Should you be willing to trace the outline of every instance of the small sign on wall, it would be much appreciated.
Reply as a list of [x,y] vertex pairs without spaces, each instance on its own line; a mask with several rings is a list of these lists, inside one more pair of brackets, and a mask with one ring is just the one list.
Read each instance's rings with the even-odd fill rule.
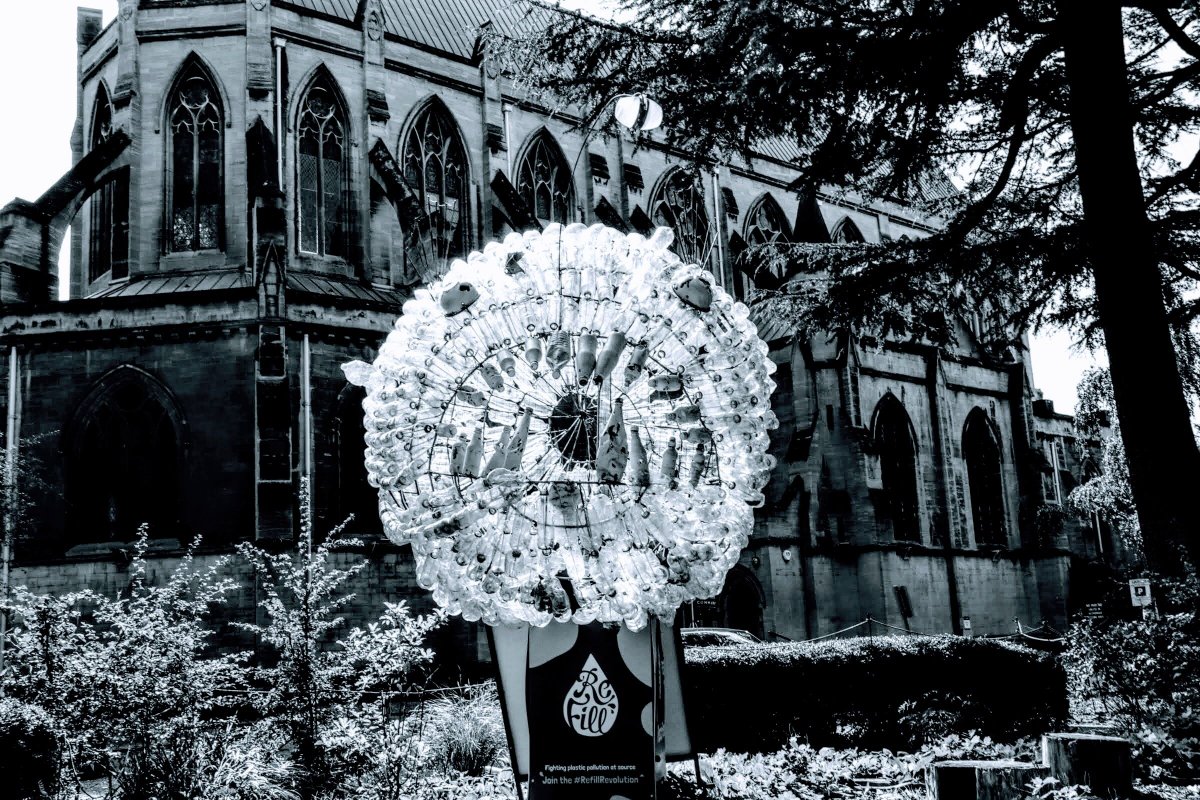
[[1151,584],[1150,580],[1145,578],[1129,579],[1131,602],[1134,607],[1144,607],[1152,605]]

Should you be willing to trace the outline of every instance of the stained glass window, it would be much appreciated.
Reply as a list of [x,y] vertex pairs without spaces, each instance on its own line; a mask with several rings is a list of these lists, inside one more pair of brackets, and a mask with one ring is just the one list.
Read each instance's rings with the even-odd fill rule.
[[747,219],[746,226],[746,240],[751,246],[774,243],[780,241],[787,242],[790,238],[786,232],[786,219],[777,202],[767,194],[752,209]]
[[419,113],[404,141],[402,160],[405,180],[417,196],[424,199],[424,209],[427,215],[428,229],[424,243],[429,252],[421,254],[437,261],[465,255],[470,247],[469,223],[470,219],[470,182],[466,152],[449,111],[440,102],[432,101]]
[[169,105],[169,150],[171,161],[169,209],[170,214],[169,248],[172,253],[219,248],[221,244],[223,193],[222,169],[223,151],[222,141],[223,119],[219,95],[209,79],[199,68],[194,65],[187,68],[176,83]]
[[555,222],[565,224],[576,220],[574,192],[569,166],[559,147],[548,132],[542,131],[532,142],[517,169],[517,191],[527,207],[543,225]]
[[873,428],[875,444],[880,457],[881,478],[893,527],[895,540],[920,541],[919,506],[917,487],[916,445],[909,416],[899,400],[890,393],[882,398],[876,408]]
[[1007,545],[1002,474],[1001,452],[995,432],[985,412],[977,408],[970,413],[964,428],[962,450],[967,469],[973,523],[976,545]]
[[[88,265],[88,281],[92,282],[109,272],[113,278],[123,278],[128,276],[128,167],[116,169],[107,175],[89,199],[90,242]],[[111,136],[113,111],[108,93],[102,83],[98,89],[93,111],[90,145],[93,149]]]
[[347,184],[347,128],[344,111],[336,93],[325,80],[315,83],[303,100],[299,126],[298,182],[299,186],[299,238],[301,251],[323,255],[344,255],[345,247],[344,225]]
[[651,218],[655,224],[672,228],[676,234],[672,249],[685,261],[702,264],[706,262],[712,248],[709,238],[709,228],[703,191],[699,181],[694,175],[681,169],[672,172],[661,184],[651,205]]
[[[787,233],[786,217],[776,201],[769,195],[764,195],[751,209],[747,216],[745,227],[745,242],[749,247],[790,241],[790,237]],[[741,268],[734,271],[735,277],[735,290],[740,298],[748,297],[756,284]],[[786,276],[779,272],[776,277],[782,279]],[[744,257],[741,253],[738,258]]]

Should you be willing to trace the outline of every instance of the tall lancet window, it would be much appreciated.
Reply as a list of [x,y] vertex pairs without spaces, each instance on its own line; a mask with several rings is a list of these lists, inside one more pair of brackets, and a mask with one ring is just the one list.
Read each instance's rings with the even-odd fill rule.
[[[110,272],[112,278],[120,279],[128,276],[128,167],[113,170],[101,178],[101,182],[90,198],[89,219],[90,229],[88,261],[88,281],[93,282]],[[102,83],[98,88],[93,110],[89,149],[95,149],[113,133],[113,111],[108,92]]]
[[544,130],[534,138],[517,169],[517,191],[527,207],[544,226],[554,222],[566,224],[576,219],[574,192],[569,166],[561,150],[550,134]]
[[895,540],[921,541],[917,477],[916,444],[910,418],[900,401],[890,393],[882,398],[876,408],[873,426],[875,446],[880,457],[881,477]]
[[706,263],[711,247],[704,195],[699,182],[693,174],[681,169],[676,169],[662,182],[651,205],[651,216],[654,224],[672,228],[676,236],[672,249],[685,261],[702,264]]
[[962,445],[963,455],[967,468],[973,526],[977,546],[986,545],[1007,546],[1007,536],[1002,471],[1002,460],[999,442],[992,424],[984,410],[976,408],[969,414],[964,428]]
[[342,256],[345,252],[345,210],[348,180],[347,157],[348,146],[346,116],[338,95],[326,78],[315,82],[302,101],[299,128],[298,182],[299,186],[299,239],[301,251],[314,254]]
[[223,189],[223,117],[219,94],[208,76],[194,63],[185,68],[177,81],[169,102],[170,169],[169,196],[170,219],[169,248],[173,253],[221,248]]
[[429,228],[425,244],[430,252],[422,254],[437,261],[464,255],[470,247],[470,182],[466,152],[453,119],[443,104],[435,99],[429,102],[417,116],[404,141],[402,160],[405,180],[418,197],[423,198]]

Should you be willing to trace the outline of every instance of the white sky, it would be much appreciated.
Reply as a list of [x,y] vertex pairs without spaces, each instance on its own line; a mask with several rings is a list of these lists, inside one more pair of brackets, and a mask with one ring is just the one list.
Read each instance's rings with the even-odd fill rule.
[[[75,120],[76,87],[76,9],[80,4],[74,0],[38,0],[34,2],[6,3],[4,24],[0,26],[0,114],[5,123],[0,126],[0,206],[17,196],[34,200],[71,166],[70,137]],[[1072,351],[1070,337],[1063,332],[1049,332],[1032,336],[1032,359],[1036,385],[1064,412],[1072,412],[1076,399],[1075,386],[1082,371],[1094,361],[1089,354]],[[118,0],[93,0],[82,5],[103,10],[106,24],[114,18]],[[594,13],[601,13],[598,0],[576,0],[567,4]],[[67,263],[65,248],[59,272],[65,276]]]

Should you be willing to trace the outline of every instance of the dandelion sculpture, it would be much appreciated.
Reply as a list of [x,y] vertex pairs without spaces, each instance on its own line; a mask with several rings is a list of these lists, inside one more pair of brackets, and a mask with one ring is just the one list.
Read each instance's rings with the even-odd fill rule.
[[383,528],[394,542],[412,544],[419,581],[447,611],[490,624],[599,621],[643,629],[650,614],[669,621],[682,602],[715,596],[744,547],[774,459],[767,454],[768,431],[778,425],[769,403],[774,367],[744,305],[734,302],[702,267],[684,263],[668,249],[673,233],[662,227],[649,237],[576,224],[509,236],[453,264],[445,278],[410,299],[374,363],[354,362],[343,367],[350,381],[367,389],[365,421],[369,480],[378,487]]

